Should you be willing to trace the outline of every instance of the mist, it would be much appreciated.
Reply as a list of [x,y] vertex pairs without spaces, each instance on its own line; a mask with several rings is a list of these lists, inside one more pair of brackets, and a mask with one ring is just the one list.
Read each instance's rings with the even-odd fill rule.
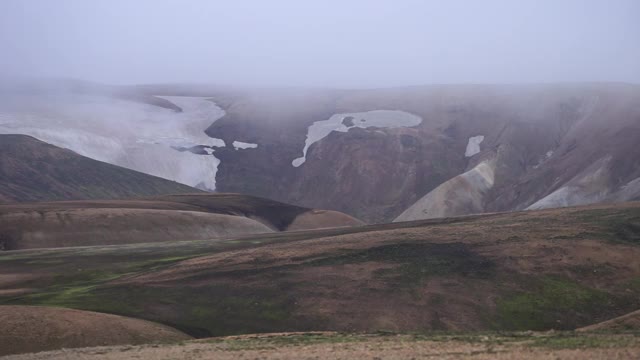
[[280,1],[238,0],[216,1],[103,0],[3,0],[0,5],[0,74],[13,76],[74,78],[116,84],[167,83],[209,83],[262,86],[380,87],[446,83],[508,83],[601,81],[640,82],[640,2],[636,0],[426,1],[416,0]]

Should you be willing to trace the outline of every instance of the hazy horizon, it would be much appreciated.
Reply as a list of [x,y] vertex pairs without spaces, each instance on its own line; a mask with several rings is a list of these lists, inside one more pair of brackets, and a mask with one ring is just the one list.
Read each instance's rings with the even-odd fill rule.
[[257,1],[157,1],[5,0],[0,3],[0,47],[6,56],[0,57],[0,75],[18,77],[72,78],[114,84],[190,83],[253,86],[363,88],[465,83],[640,82],[640,2],[635,0],[487,1],[450,1],[444,2],[409,0],[387,1],[325,1],[320,3],[285,0],[267,2]]

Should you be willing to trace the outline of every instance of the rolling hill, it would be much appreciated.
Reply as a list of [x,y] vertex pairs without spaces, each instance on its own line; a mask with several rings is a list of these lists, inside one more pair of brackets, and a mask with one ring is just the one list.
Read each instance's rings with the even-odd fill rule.
[[144,344],[162,342],[173,342],[191,339],[187,335],[169,327],[142,320],[92,312],[60,308],[25,306],[0,306],[0,321],[3,325],[0,331],[0,356],[11,354],[73,348],[128,344]]
[[640,202],[622,204],[469,216],[357,227],[263,234],[218,241],[195,241],[6,252],[0,255],[0,303],[6,305],[37,305],[58,306],[132,316],[169,325],[196,337],[268,332],[324,330],[352,332],[398,331],[402,332],[496,330],[570,330],[616,317],[640,309],[640,264],[636,261],[640,253]]
[[130,200],[101,200],[50,202],[0,205],[0,249],[5,250],[142,243],[149,242],[167,242],[208,239],[283,231],[363,225],[361,221],[342,213],[298,207],[266,199],[238,194],[226,194],[197,193],[191,194],[164,195]]

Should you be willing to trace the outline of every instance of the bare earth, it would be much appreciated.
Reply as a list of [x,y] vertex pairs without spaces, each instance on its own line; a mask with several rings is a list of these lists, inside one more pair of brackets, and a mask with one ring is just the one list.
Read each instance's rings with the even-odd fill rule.
[[426,358],[449,359],[583,359],[637,359],[640,355],[640,337],[631,334],[623,335],[612,335],[594,334],[577,336],[573,334],[550,334],[540,333],[502,336],[484,335],[428,337],[408,336],[345,335],[325,334],[283,334],[209,339],[170,345],[117,346],[67,350],[11,356],[2,359],[28,360],[47,359],[98,359],[102,360],[121,359],[157,359],[161,360],[178,359],[373,359],[422,359]]

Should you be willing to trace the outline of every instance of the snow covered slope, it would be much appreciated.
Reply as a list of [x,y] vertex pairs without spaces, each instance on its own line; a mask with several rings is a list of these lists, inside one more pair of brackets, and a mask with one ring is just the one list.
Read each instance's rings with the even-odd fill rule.
[[[219,162],[214,153],[215,148],[225,146],[224,141],[207,136],[203,130],[224,115],[224,111],[211,101],[200,97],[164,97],[180,108],[181,112],[161,107],[103,96],[70,94],[40,94],[36,95],[14,95],[0,99],[0,134],[26,134],[60,147],[67,148],[88,157],[204,189],[214,190],[216,185],[215,178]],[[206,150],[196,154],[187,150],[197,147]]]

